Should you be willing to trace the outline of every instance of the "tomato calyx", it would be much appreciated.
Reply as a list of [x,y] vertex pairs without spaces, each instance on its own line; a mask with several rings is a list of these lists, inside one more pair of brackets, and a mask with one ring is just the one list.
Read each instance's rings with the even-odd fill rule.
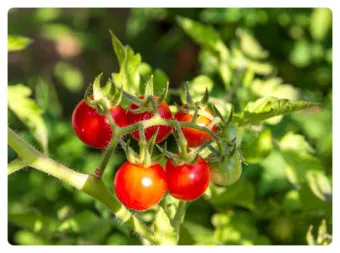
[[148,143],[145,137],[144,130],[145,132],[144,128],[142,124],[139,125],[139,130],[138,130],[140,135],[139,146],[140,147],[139,154],[138,153],[134,151],[132,147],[130,147],[130,139],[125,143],[123,139],[120,139],[119,141],[125,152],[127,160],[134,164],[136,164],[145,168],[147,168],[157,163],[164,158],[166,152],[166,144],[165,142],[165,147],[161,154],[154,156],[152,155],[153,153],[154,148],[156,139],[158,133],[158,129],[152,136]]
[[95,78],[93,85],[91,84],[87,87],[84,98],[85,102],[91,107],[97,110],[99,114],[105,114],[109,110],[114,107],[119,105],[121,101],[123,94],[122,89],[117,89],[115,84],[110,78],[103,86],[103,72]]
[[153,75],[151,75],[149,79],[147,81],[145,85],[145,89],[144,94],[143,96],[139,96],[137,97],[132,95],[125,92],[123,92],[123,96],[124,96],[134,104],[136,108],[129,108],[128,110],[134,113],[136,113],[153,112],[155,116],[159,115],[157,106],[158,107],[166,98],[168,93],[169,86],[169,82],[167,82],[166,86],[163,90],[162,94],[160,96],[156,96],[154,93],[154,88]]

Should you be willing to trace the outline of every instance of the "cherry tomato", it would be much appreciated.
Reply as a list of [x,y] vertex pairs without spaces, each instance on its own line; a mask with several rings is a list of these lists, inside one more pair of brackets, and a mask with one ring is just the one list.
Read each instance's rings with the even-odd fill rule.
[[[93,108],[86,104],[85,100],[82,100],[76,107],[73,112],[72,119],[72,125],[75,132],[79,139],[83,141],[86,144],[95,148],[105,148],[109,144],[112,134],[111,126],[105,115],[100,114]],[[123,127],[127,125],[126,114],[123,108],[119,105],[109,109],[110,112],[114,121],[119,127]]]
[[[156,125],[155,126],[151,126],[145,129],[144,132],[147,141],[149,141],[154,133],[159,129],[158,132],[155,143],[158,143],[166,139],[169,135],[171,133],[172,127],[168,126]],[[152,112],[135,113],[129,110],[127,110],[127,119],[129,124],[133,124],[140,121],[149,119],[153,116],[153,112],[151,111]],[[161,118],[168,119],[172,119],[172,114],[168,105],[164,100],[163,102],[158,105],[158,111]],[[135,131],[131,133],[132,137],[138,141],[139,141],[140,137],[140,135],[139,131]],[[130,104],[129,107],[131,109],[137,109],[140,107],[135,104]],[[159,97],[155,97],[156,101]],[[143,98],[142,95],[141,98]]]
[[[188,147],[193,148],[200,146],[205,143],[202,139],[202,137],[205,141],[209,141],[213,138],[207,133],[193,128],[182,127],[181,129],[188,143]],[[193,113],[187,113],[180,111],[179,111],[175,114],[174,118],[178,121],[185,122],[189,122],[191,121],[193,117]],[[205,116],[199,114],[196,120],[196,124],[200,126],[207,127],[212,121],[212,120]],[[205,112],[206,112],[212,116],[213,116],[213,113],[207,108],[206,107]],[[216,125],[214,125],[211,129],[211,130],[214,134],[216,131]],[[183,105],[182,108],[187,109],[188,109],[188,105]]]
[[208,165],[206,161],[200,156],[195,164],[185,164],[178,166],[174,165],[169,158],[165,166],[167,183],[167,189],[170,194],[174,197],[178,199],[185,200],[193,200],[199,198],[206,190],[209,184],[210,178],[210,173]]
[[240,161],[236,156],[237,155],[233,155],[231,158],[227,158],[223,159],[220,161],[213,162],[209,162],[209,166],[211,174],[211,181],[216,184],[222,186],[227,186],[233,184],[237,181],[238,181],[242,173],[242,165]]
[[163,197],[166,191],[166,177],[164,169],[158,164],[155,164],[147,168],[145,168],[140,165],[134,164],[128,161],[119,168],[115,176],[114,182],[114,186],[115,192],[120,202],[129,208],[136,210],[145,210],[150,208],[159,203]]

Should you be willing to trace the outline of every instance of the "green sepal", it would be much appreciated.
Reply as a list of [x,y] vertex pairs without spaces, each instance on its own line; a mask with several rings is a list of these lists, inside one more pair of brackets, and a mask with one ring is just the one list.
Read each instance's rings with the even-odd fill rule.
[[154,97],[154,88],[153,75],[151,75],[149,79],[147,81],[145,85],[144,99],[147,99],[149,96]]

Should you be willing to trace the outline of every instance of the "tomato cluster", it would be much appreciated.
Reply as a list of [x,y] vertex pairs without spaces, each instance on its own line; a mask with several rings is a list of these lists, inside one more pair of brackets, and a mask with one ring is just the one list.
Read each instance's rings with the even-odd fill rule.
[[[187,201],[199,198],[206,190],[209,184],[211,177],[208,162],[199,155],[194,162],[188,163],[174,163],[171,158],[168,159],[163,170],[161,165],[156,163],[148,166],[127,161],[118,169],[113,182],[116,195],[121,202],[129,208],[136,210],[146,210],[159,203],[163,197],[166,191],[175,198]],[[83,99],[76,107],[73,113],[72,122],[74,130],[79,139],[88,145],[95,148],[103,148],[107,147],[112,136],[112,131],[109,123],[105,115],[99,114],[96,109],[88,105]],[[154,111],[148,111],[138,112],[139,106],[132,102],[125,111],[121,105],[114,106],[108,109],[115,124],[120,127],[124,127],[140,121],[147,120],[154,116]],[[173,117],[168,105],[164,100],[157,105],[158,114],[161,118],[175,120],[179,122],[188,122],[192,120],[194,116],[189,111],[185,112],[188,108],[188,105],[182,105],[183,111],[179,110]],[[186,139],[189,148],[198,147],[213,138],[206,132],[188,127],[184,127],[180,129]],[[172,132],[177,133],[173,127],[166,125],[154,125],[144,129],[144,136],[148,142],[158,130],[155,143],[163,142]],[[198,114],[196,118],[196,125],[203,127],[207,127],[212,123],[213,114],[207,107],[204,114]],[[137,130],[129,134],[138,141],[140,140],[140,132]],[[216,126],[212,126],[209,131],[216,132]],[[154,97],[156,102],[158,97]]]

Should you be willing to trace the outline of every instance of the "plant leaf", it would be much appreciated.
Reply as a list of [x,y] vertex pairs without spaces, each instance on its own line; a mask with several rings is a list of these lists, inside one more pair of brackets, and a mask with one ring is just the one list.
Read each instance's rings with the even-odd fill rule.
[[220,37],[220,36],[212,26],[207,26],[200,23],[191,19],[183,17],[177,17],[176,20],[180,27],[198,44],[205,47],[211,48],[219,52],[221,59],[228,59],[230,54],[229,49],[225,45]]
[[112,44],[116,55],[118,60],[119,66],[122,67],[126,56],[126,52],[124,48],[124,47],[120,41],[111,30],[109,30],[111,37]]
[[312,13],[311,17],[310,28],[310,32],[313,38],[317,40],[323,40],[326,36],[328,32],[332,25],[332,11],[328,8],[315,8]]
[[31,92],[30,88],[21,84],[14,85],[8,86],[8,105],[11,111],[13,111],[17,116],[28,128],[32,133],[35,138],[45,153],[49,152],[48,151],[48,134],[47,129],[42,117],[42,109],[38,106],[34,100],[30,98]]
[[18,51],[22,50],[26,48],[32,43],[32,39],[26,37],[13,35],[8,35],[8,52],[17,51]]
[[305,175],[308,184],[314,194],[319,198],[324,201],[328,201],[331,202],[332,193],[332,189],[329,181],[325,174],[323,172],[316,170],[306,171],[306,177]]
[[296,111],[309,108],[317,105],[311,102],[303,101],[291,101],[287,99],[279,99],[275,97],[264,97],[252,102],[249,102],[244,109],[243,113],[243,117],[250,122],[254,122],[264,120],[269,118],[287,113]]

